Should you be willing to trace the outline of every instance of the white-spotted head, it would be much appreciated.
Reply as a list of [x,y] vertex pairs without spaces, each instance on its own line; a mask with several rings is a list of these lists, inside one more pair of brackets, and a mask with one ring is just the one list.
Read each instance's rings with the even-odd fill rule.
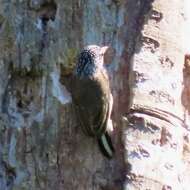
[[95,45],[88,45],[90,46],[86,46],[79,55],[77,62],[75,73],[77,75],[83,76],[87,76],[92,74],[97,71],[96,70],[100,68],[100,69],[103,68],[104,60],[104,54],[108,48],[107,46],[102,47]]

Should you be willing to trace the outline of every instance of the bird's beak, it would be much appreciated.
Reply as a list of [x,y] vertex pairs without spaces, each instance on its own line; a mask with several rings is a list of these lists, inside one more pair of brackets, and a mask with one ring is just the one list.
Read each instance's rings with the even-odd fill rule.
[[105,64],[111,64],[115,55],[115,49],[109,46],[105,46],[101,48],[101,54],[103,55],[104,63]]
[[103,56],[110,47],[108,46],[104,46],[102,47],[101,48],[101,53]]

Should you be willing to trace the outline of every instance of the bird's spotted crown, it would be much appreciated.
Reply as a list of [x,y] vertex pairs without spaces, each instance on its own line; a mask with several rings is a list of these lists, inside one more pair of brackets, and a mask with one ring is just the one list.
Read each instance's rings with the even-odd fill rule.
[[79,55],[77,61],[76,69],[75,70],[75,74],[79,76],[89,76],[96,72],[97,68],[101,65],[99,60],[100,54],[99,56],[101,48],[98,46],[92,45],[94,46],[88,46],[83,50],[82,51]]

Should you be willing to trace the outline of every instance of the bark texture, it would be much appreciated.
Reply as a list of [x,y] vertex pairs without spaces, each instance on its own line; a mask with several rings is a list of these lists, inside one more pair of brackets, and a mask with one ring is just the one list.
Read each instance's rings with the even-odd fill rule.
[[130,108],[128,113],[123,120],[124,133],[123,138],[126,150],[125,160],[128,166],[127,177],[125,188],[132,190],[158,189],[163,190],[169,189],[176,190],[186,190],[189,188],[190,174],[188,170],[190,157],[189,150],[189,124],[188,120],[189,116],[189,100],[188,88],[189,84],[188,69],[188,56],[186,56],[186,63],[184,68],[185,49],[184,44],[184,30],[186,19],[184,11],[184,1],[169,1],[157,0],[152,3],[151,9],[145,18],[143,28],[137,40],[133,57],[131,61],[130,77],[129,82],[130,90],[131,94],[130,99]]
[[[190,145],[189,135],[185,118],[189,118],[189,110],[187,86],[183,90],[182,82],[188,86],[188,76],[183,72],[184,58],[184,53],[182,45],[183,27],[178,27],[184,25],[183,1],[145,0],[27,0],[0,0],[0,114],[0,190],[24,190],[35,189],[80,190],[161,189],[182,189],[187,190],[190,176],[188,169],[189,165]],[[114,101],[114,105],[112,117],[114,126],[113,137],[116,153],[114,159],[108,160],[102,156],[97,146],[96,140],[83,135],[74,113],[70,93],[70,75],[78,52],[86,45],[92,44],[111,46],[113,50],[105,59],[110,79]],[[127,119],[120,119],[125,115]]]

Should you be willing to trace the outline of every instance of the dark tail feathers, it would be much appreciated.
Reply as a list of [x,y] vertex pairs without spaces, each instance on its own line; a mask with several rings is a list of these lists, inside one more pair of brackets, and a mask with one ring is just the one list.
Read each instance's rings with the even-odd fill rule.
[[99,147],[104,156],[105,156],[110,159],[112,158],[115,151],[112,143],[111,138],[107,132],[105,132],[99,139],[98,137],[98,141]]

